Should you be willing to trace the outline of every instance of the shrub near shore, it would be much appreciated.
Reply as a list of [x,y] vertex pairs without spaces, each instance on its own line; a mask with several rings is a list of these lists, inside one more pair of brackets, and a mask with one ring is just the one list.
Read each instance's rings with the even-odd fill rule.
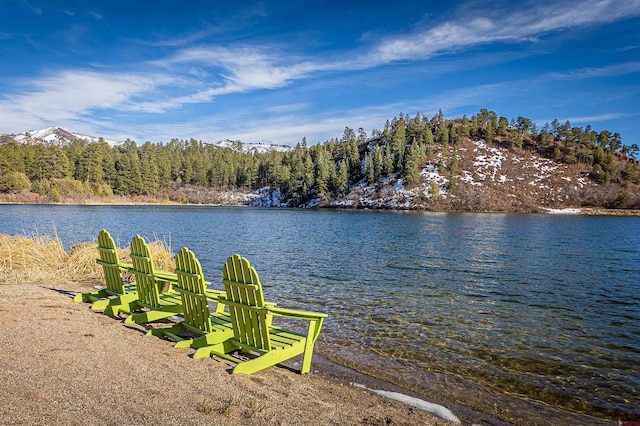
[[[75,244],[66,252],[61,240],[57,237],[33,235],[15,236],[0,234],[0,284],[32,284],[45,283],[62,279],[72,281],[80,281],[87,284],[101,285],[105,282],[102,267],[96,263],[97,254],[97,242],[83,242]],[[175,263],[169,247],[164,241],[155,240],[149,244],[155,267],[159,270],[174,271]],[[126,263],[132,263],[129,257],[130,249],[118,249],[120,259]]]

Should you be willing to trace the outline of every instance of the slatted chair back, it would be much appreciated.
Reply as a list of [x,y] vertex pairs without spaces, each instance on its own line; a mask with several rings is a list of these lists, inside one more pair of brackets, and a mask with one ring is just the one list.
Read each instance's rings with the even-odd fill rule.
[[113,294],[125,294],[126,292],[123,282],[122,269],[119,259],[116,244],[108,231],[103,229],[99,232],[98,239],[98,249],[100,258],[95,261],[102,266],[108,291]]
[[145,240],[140,235],[135,235],[132,240],[130,248],[131,250],[130,256],[132,260],[132,267],[129,271],[134,274],[138,295],[138,300],[147,305],[154,307],[160,307],[159,291],[154,273],[154,268],[152,259],[149,248]]
[[184,310],[182,316],[186,324],[196,328],[204,333],[208,333],[212,331],[212,325],[206,291],[206,285],[201,265],[199,261],[191,250],[185,247],[180,250],[176,258],[176,272],[178,280],[175,289],[180,293],[182,303]]
[[270,333],[269,327],[271,322],[270,315],[265,306],[261,283],[255,268],[251,266],[247,259],[235,254],[227,259],[223,267],[223,283],[225,287],[226,295],[226,303],[229,309],[234,335],[237,344],[247,349],[252,349],[258,352],[267,352],[271,350]]

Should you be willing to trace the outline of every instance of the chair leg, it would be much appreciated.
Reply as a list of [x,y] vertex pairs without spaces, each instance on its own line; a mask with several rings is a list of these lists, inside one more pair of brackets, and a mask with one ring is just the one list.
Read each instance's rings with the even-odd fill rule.
[[144,312],[131,314],[127,317],[124,322],[126,324],[143,324],[167,318],[174,315],[180,312],[172,312],[153,310]]
[[323,320],[320,319],[315,321],[310,321],[306,339],[305,340],[303,361],[301,367],[301,374],[309,373],[313,354],[314,345],[322,325]]
[[151,335],[155,336],[160,337],[166,336],[167,334],[174,335],[180,333],[185,329],[178,323],[168,327],[164,327],[154,328],[147,331],[146,335],[151,336]]
[[137,304],[135,300],[118,304],[117,299],[115,299],[104,309],[103,314],[111,316],[117,316],[121,313],[130,313],[140,308],[138,304]]
[[84,302],[84,303],[98,300],[99,299],[107,297],[108,295],[104,289],[98,291],[90,293],[79,293],[75,296],[73,300],[77,302]]
[[230,357],[226,356],[225,353],[231,352],[237,348],[229,339],[224,341],[216,344],[204,346],[204,347],[196,349],[196,351],[193,356],[194,359],[197,359],[207,357],[211,357],[215,355],[222,357],[226,359],[230,359]]
[[[115,307],[119,306],[123,306],[133,301],[137,298],[137,293],[127,293],[129,294],[122,295],[112,299],[101,299],[95,302],[91,306],[92,311],[104,311],[107,307],[111,306]],[[116,309],[111,309],[117,314],[119,312],[115,312]]]
[[222,343],[226,340],[233,337],[233,332],[230,328],[229,330],[220,330],[212,332],[196,338],[192,340],[190,347],[197,350],[208,347],[216,345]]
[[277,364],[300,354],[302,348],[293,346],[292,348],[280,350],[273,350],[253,359],[239,363],[234,369],[232,374],[251,374]]

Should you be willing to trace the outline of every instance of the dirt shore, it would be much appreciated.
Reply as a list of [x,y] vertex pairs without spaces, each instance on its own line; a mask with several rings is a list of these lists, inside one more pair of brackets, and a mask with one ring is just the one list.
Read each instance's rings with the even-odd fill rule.
[[0,333],[1,337],[0,374],[3,390],[0,394],[0,420],[6,425],[108,425],[123,424],[200,425],[204,424],[281,425],[456,425],[426,412],[354,387],[333,382],[316,374],[300,375],[286,367],[276,366],[252,375],[230,375],[231,363],[215,359],[193,360],[191,349],[175,349],[169,341],[145,335],[145,327],[126,326],[119,320],[91,311],[88,304],[72,302],[73,294],[88,288],[72,282],[56,282],[49,285],[0,285]]

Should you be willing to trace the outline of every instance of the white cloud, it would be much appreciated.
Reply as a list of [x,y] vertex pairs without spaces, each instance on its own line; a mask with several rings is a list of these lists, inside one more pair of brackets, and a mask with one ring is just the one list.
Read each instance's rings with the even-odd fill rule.
[[603,114],[597,115],[578,117],[570,117],[565,119],[573,123],[586,123],[606,121],[621,119],[625,118],[636,117],[640,116],[640,113],[607,113]]
[[[300,60],[289,52],[283,53],[281,48],[274,46],[239,46],[235,47],[203,46],[180,49],[170,57],[151,62],[146,66],[160,66],[190,83],[179,85],[180,90],[174,90],[172,95],[157,94],[153,100],[141,100],[128,106],[128,110],[159,113],[178,109],[185,105],[212,102],[217,96],[261,90],[272,90],[288,86],[297,80],[308,78],[319,72],[355,71],[374,67],[398,60],[422,60],[445,53],[450,53],[480,44],[502,41],[516,42],[533,38],[549,32],[592,23],[609,22],[622,17],[640,14],[640,1],[592,0],[579,5],[564,3],[560,6],[546,5],[500,15],[493,14],[489,11],[472,11],[477,17],[468,18],[469,10],[457,21],[450,21],[426,30],[380,40],[374,47],[364,53],[352,52],[342,52],[346,60],[318,61]],[[573,78],[557,74],[550,78]],[[620,66],[617,72],[624,72]],[[595,76],[595,69],[590,72]]]
[[91,10],[87,11],[87,13],[94,18],[98,20],[102,20],[103,19],[103,15],[101,13],[94,11]]
[[22,0],[22,4],[29,9],[34,13],[38,15],[42,15],[43,13],[42,8],[37,7],[33,6],[30,2],[26,0]]
[[592,67],[579,69],[561,73],[553,73],[545,74],[547,78],[558,80],[571,80],[606,77],[613,77],[636,73],[640,72],[640,61],[633,62],[628,62],[602,67]]
[[[364,127],[367,131],[381,126],[385,119],[402,111],[412,113],[430,104],[448,110],[481,102],[489,97],[512,96],[519,88],[519,81],[465,88],[421,100],[342,112],[339,106],[321,116],[308,117],[300,113],[311,109],[312,103],[293,99],[278,106],[250,105],[251,113],[227,112],[228,118],[218,116],[225,108],[218,109],[214,118],[196,115],[181,123],[179,117],[192,113],[185,105],[209,103],[224,95],[284,88],[299,80],[314,77],[323,72],[335,74],[377,67],[397,61],[421,61],[488,43],[530,41],[549,33],[591,24],[607,23],[627,17],[640,15],[640,0],[589,0],[581,2],[539,3],[532,2],[513,11],[501,10],[499,14],[487,9],[462,10],[451,19],[426,28],[427,22],[412,32],[380,39],[355,51],[333,52],[329,55],[308,60],[281,46],[205,46],[181,48],[171,56],[151,62],[132,64],[136,71],[123,73],[68,70],[43,78],[22,80],[19,87],[3,87],[5,95],[0,98],[0,129],[17,132],[49,125],[98,122],[92,112],[110,110],[134,114],[126,122],[143,121],[135,113],[174,113],[162,124],[138,124],[132,137],[157,141],[183,136],[214,140],[228,137],[253,142],[270,140],[276,143],[296,144],[305,135],[310,143],[342,135],[345,126]],[[556,80],[618,76],[640,71],[640,62],[628,62],[599,68],[585,68],[563,73],[551,73],[542,77]],[[174,47],[187,45],[219,31],[213,27],[161,45]],[[112,120],[115,128],[126,126]],[[101,129],[109,121],[101,118]],[[0,33],[0,39],[11,35]]]
[[273,53],[267,54],[268,48],[249,47],[241,48],[225,48],[217,46],[207,48],[201,47],[184,49],[169,59],[157,62],[166,66],[171,67],[176,64],[199,64],[220,71],[219,75],[224,83],[232,90],[243,91],[254,89],[271,89],[285,86],[292,80],[301,77],[312,68],[304,64],[289,66],[278,64],[285,61]]
[[307,102],[299,102],[299,103],[271,106],[264,109],[265,111],[273,113],[280,113],[295,112],[305,110],[309,108],[311,104]]
[[166,78],[150,75],[127,73],[100,73],[88,71],[73,71],[67,70],[45,78],[21,81],[20,86],[25,89],[18,94],[6,95],[0,102],[0,127],[14,131],[23,131],[25,123],[33,123],[26,128],[33,128],[47,123],[55,124],[80,118],[94,110],[101,110],[113,108],[125,109],[135,96],[151,91],[159,85],[167,82]]
[[[373,54],[368,55],[372,65],[399,60],[427,59],[439,53],[452,52],[472,46],[495,42],[519,42],[533,39],[548,33],[591,24],[609,23],[621,19],[640,15],[640,0],[592,0],[584,2],[562,2],[558,5],[550,4],[491,17],[481,11],[471,11],[457,21],[450,21],[425,30],[382,40],[373,50]],[[477,17],[472,18],[471,13]]]

